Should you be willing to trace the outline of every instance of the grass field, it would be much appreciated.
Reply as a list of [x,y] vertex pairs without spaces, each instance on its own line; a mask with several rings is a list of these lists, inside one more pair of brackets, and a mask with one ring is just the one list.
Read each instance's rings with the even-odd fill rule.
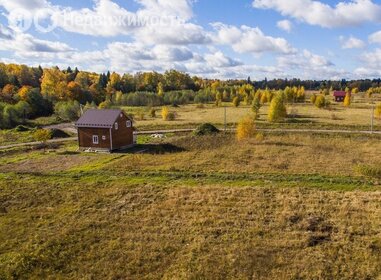
[[[288,112],[291,116],[283,124],[271,124],[267,122],[267,117],[269,106],[266,105],[261,108],[259,119],[257,122],[258,127],[280,127],[301,128],[305,127],[314,128],[342,129],[363,130],[370,130],[372,112],[370,103],[363,103],[354,103],[351,108],[346,108],[341,104],[332,104],[329,110],[317,108],[311,104],[297,104],[288,106]],[[176,112],[177,116],[176,120],[170,122],[162,120],[160,115],[161,109],[157,107],[157,113],[155,118],[149,117],[149,108],[123,107],[126,111],[135,115],[137,127],[142,130],[151,129],[158,129],[180,127],[194,127],[202,123],[208,122],[219,126],[223,126],[225,119],[225,109],[222,107],[217,107],[212,104],[204,105],[204,108],[197,108],[198,105],[193,104],[177,107],[179,108],[170,108],[171,111]],[[229,126],[233,126],[242,118],[246,115],[251,113],[251,107],[243,105],[237,108],[233,107],[230,103],[226,103],[227,109],[227,122]],[[376,119],[374,121],[375,129],[381,130],[381,121]],[[139,117],[142,111],[144,114],[144,121]]]
[[54,147],[45,152],[29,148],[19,148],[0,152],[0,279],[210,279],[381,279],[381,176],[380,137],[360,136],[291,135],[287,134],[266,135],[263,141],[252,140],[237,142],[232,135],[196,137],[185,134],[161,140],[141,139],[145,143],[126,153],[118,154],[95,154],[77,153],[75,143]]

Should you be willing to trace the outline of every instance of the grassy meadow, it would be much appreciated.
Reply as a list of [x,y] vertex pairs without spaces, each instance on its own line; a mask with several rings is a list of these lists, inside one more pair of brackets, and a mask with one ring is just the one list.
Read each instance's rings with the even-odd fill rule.
[[268,134],[262,139],[237,142],[232,134],[197,137],[186,133],[159,140],[140,138],[140,144],[132,150],[118,154],[97,154],[77,153],[75,143],[54,146],[45,151],[34,148],[17,148],[0,151],[0,279],[381,279],[381,156],[381,140],[380,136],[304,134]]
[[[319,109],[310,103],[298,104],[291,104],[287,106],[289,117],[282,123],[269,123],[267,119],[269,108],[268,104],[263,105],[260,110],[257,126],[264,128],[282,127],[285,128],[302,128],[333,129],[370,130],[372,111],[372,105],[369,100],[357,98],[350,108],[344,107],[342,103],[332,103],[328,109]],[[170,107],[170,111],[176,113],[176,120],[170,122],[162,120],[160,107],[156,108],[156,118],[149,115],[150,108],[140,107],[122,107],[125,111],[134,115],[137,128],[141,130],[148,130],[185,127],[186,128],[191,128],[206,122],[222,127],[225,120],[225,106],[226,108],[226,117],[229,127],[233,126],[246,115],[251,113],[251,106],[248,106],[243,103],[237,108],[230,103],[222,103],[221,107],[217,107],[213,104],[206,104],[201,106],[196,104],[185,105],[178,107]],[[376,130],[381,130],[381,120],[375,119],[374,123]]]

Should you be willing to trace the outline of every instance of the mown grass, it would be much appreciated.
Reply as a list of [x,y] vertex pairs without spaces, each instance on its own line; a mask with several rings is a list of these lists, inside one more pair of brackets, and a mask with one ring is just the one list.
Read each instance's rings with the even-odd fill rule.
[[381,145],[379,139],[363,136],[283,135],[266,135],[263,141],[236,142],[232,134],[213,137],[176,136],[154,141],[145,137],[135,149],[119,154],[95,154],[77,153],[75,145],[69,143],[47,151],[19,147],[2,153],[0,161],[0,279],[376,279],[381,276],[381,187],[377,177],[359,172],[359,166],[378,167],[381,159],[377,156]]

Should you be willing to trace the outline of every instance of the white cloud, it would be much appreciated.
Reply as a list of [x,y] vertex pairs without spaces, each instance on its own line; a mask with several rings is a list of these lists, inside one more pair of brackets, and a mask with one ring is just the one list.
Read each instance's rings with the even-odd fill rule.
[[209,66],[220,68],[223,67],[231,67],[239,65],[242,65],[242,63],[237,60],[235,60],[225,55],[220,51],[217,52],[213,54],[207,54],[205,55],[205,59]]
[[231,45],[234,50],[239,53],[253,53],[260,54],[266,52],[272,52],[285,53],[287,54],[295,52],[295,51],[287,41],[283,38],[277,38],[265,35],[258,27],[254,28],[246,26],[237,27],[220,23],[215,23],[212,25],[217,32],[216,38],[215,39],[216,43],[224,45]]
[[351,36],[349,38],[343,37],[345,36],[340,36],[339,38],[341,43],[341,47],[344,49],[360,49],[365,47],[366,46],[365,42],[355,37]]
[[351,26],[359,25],[366,22],[381,22],[381,6],[374,3],[370,0],[357,0],[342,2],[340,2],[334,7],[319,1],[307,0],[295,0],[291,1],[277,0],[253,0],[253,8],[264,9],[273,9],[285,16],[289,16],[312,25],[316,25],[328,28]]
[[277,23],[277,27],[289,33],[291,32],[293,27],[291,21],[287,20],[281,20],[283,21],[278,21]]
[[372,43],[381,44],[381,31],[377,31],[379,32],[376,32],[370,35],[369,38],[368,37],[370,43]]
[[371,52],[366,52],[361,55],[361,60],[365,65],[368,69],[380,69],[381,67],[381,49],[377,49]]
[[56,41],[40,40],[29,34],[26,34],[12,30],[0,25],[0,50],[7,51],[13,51],[15,55],[20,56],[25,56],[32,55],[36,53],[56,53],[74,51],[74,49],[70,47],[66,44]]

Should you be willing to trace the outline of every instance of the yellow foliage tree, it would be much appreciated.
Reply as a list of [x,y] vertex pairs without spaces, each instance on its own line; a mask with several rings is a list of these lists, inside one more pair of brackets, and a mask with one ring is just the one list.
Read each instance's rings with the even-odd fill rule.
[[157,88],[157,92],[159,97],[163,97],[164,95],[164,88],[162,82],[159,82]]
[[376,118],[381,119],[381,104],[380,102],[377,106],[376,104],[375,114]]
[[235,107],[239,107],[240,103],[240,100],[238,96],[233,99],[233,104]]
[[272,99],[269,110],[268,119],[271,122],[276,122],[284,120],[285,117],[286,119],[287,114],[287,110],[285,105],[284,102],[284,98],[280,95],[278,95]]
[[52,138],[52,132],[49,130],[42,129],[38,129],[35,133],[34,131],[33,137],[35,140],[44,144],[46,144],[46,142]]
[[162,113],[161,111],[162,118],[164,121],[168,120],[169,116],[169,108],[165,106],[165,107],[162,108]]
[[344,105],[345,107],[349,107],[351,104],[351,94],[349,93],[347,93],[345,98],[344,101]]
[[23,86],[18,92],[18,94],[21,100],[25,101],[28,97],[29,92],[30,94],[31,87],[29,86]]
[[240,120],[240,121],[238,124],[237,130],[236,134],[237,140],[242,141],[242,140],[251,138],[255,136],[256,130],[255,121],[253,117],[251,116],[247,116]]

